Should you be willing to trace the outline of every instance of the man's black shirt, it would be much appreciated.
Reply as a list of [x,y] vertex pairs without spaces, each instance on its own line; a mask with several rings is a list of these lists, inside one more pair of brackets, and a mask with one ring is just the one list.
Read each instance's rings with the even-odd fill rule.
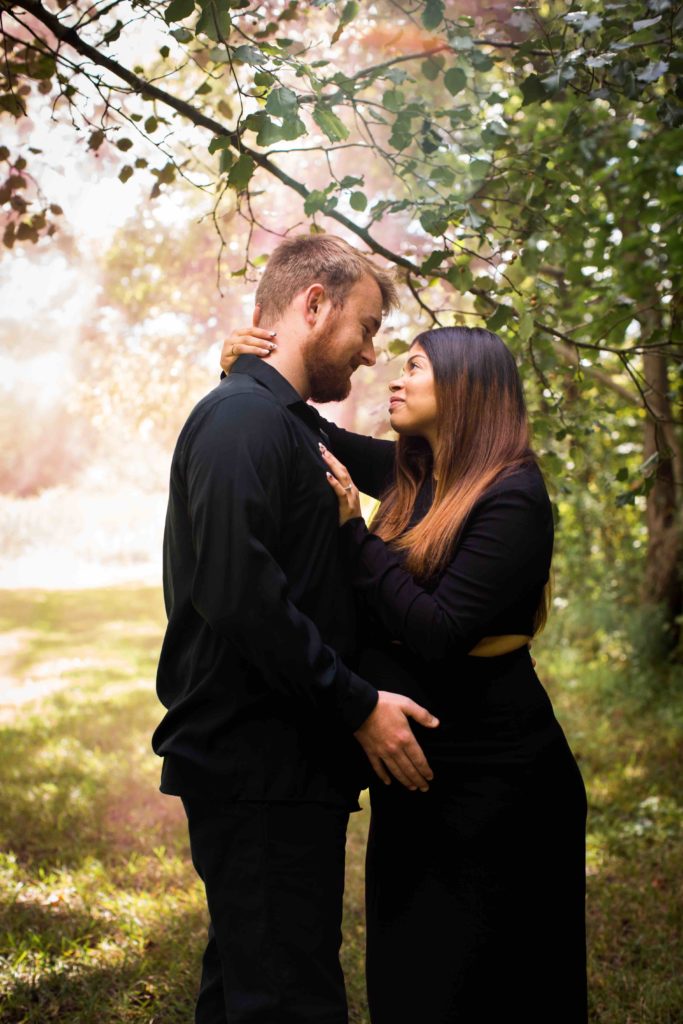
[[164,757],[161,790],[178,795],[216,795],[225,799],[318,800],[354,807],[368,764],[353,734],[376,706],[377,690],[351,670],[355,649],[355,616],[350,581],[344,566],[338,522],[338,501],[325,476],[325,465],[318,447],[323,421],[278,371],[255,355],[238,357],[229,376],[194,408],[180,435],[173,455],[164,542],[164,592],[168,624],[158,667],[157,692],[167,711],[152,739],[155,752]]

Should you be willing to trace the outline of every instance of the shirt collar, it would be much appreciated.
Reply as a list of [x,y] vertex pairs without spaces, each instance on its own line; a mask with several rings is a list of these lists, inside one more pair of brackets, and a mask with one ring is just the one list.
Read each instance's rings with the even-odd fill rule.
[[273,393],[283,405],[287,406],[317,432],[321,433],[328,444],[330,440],[320,426],[320,415],[314,407],[303,400],[302,396],[298,392],[281,373],[259,356],[248,354],[242,354],[236,359],[231,368],[231,373],[244,373],[259,381]]
[[292,405],[303,401],[302,397],[280,372],[266,362],[259,356],[248,354],[242,354],[236,359],[231,369],[231,373],[245,373],[262,383],[285,405]]

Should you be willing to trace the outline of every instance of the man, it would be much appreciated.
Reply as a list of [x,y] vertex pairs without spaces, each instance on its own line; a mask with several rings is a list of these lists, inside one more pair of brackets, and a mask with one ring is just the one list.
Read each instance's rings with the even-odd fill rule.
[[262,322],[278,336],[278,347],[266,364],[256,356],[242,355],[219,386],[196,405],[181,433],[173,457],[164,546],[164,593],[169,622],[158,667],[158,695],[168,711],[152,737],[154,750],[164,757],[161,791],[181,796],[188,816],[192,861],[204,882],[211,921],[195,1018],[197,1024],[260,1022],[271,1024],[345,1024],[347,1016],[343,977],[339,963],[346,827],[369,760],[410,788],[426,789],[432,774],[408,724],[408,715],[426,726],[438,724],[427,711],[402,696],[378,691],[348,667],[354,645],[353,603],[341,560],[337,500],[325,477],[318,413],[305,402],[341,400],[349,394],[351,373],[361,364],[375,364],[373,341],[384,312],[397,302],[392,279],[344,242],[331,236],[307,236],[284,241],[272,254],[256,295]]

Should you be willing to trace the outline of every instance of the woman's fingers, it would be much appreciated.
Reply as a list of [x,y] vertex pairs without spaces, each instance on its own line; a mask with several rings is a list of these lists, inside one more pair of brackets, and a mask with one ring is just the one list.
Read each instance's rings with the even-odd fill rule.
[[346,468],[323,444],[319,442],[319,446],[322,454],[337,479],[344,484],[348,485],[352,483],[350,476]]
[[236,330],[223,344],[220,361],[221,367],[227,371],[239,354],[256,354],[264,357],[278,348],[275,339],[277,333],[264,329],[252,326]]
[[346,492],[345,492],[343,487],[339,480],[329,471],[327,471],[326,475],[336,493],[338,498],[343,498]]

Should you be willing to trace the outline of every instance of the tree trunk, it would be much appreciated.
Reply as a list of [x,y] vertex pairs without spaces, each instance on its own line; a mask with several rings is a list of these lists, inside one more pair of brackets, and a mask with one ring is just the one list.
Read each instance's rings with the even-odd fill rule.
[[[645,352],[643,359],[643,372],[645,380],[645,396],[649,408],[644,431],[644,461],[658,453],[658,460],[654,470],[654,481],[647,497],[646,520],[648,532],[648,541],[642,595],[644,602],[665,606],[672,648],[677,644],[680,634],[680,622],[676,622],[683,609],[683,589],[681,579],[681,544],[679,514],[682,476],[681,453],[671,406],[667,356],[661,351]],[[652,313],[641,323],[648,340],[657,335],[656,313]]]

